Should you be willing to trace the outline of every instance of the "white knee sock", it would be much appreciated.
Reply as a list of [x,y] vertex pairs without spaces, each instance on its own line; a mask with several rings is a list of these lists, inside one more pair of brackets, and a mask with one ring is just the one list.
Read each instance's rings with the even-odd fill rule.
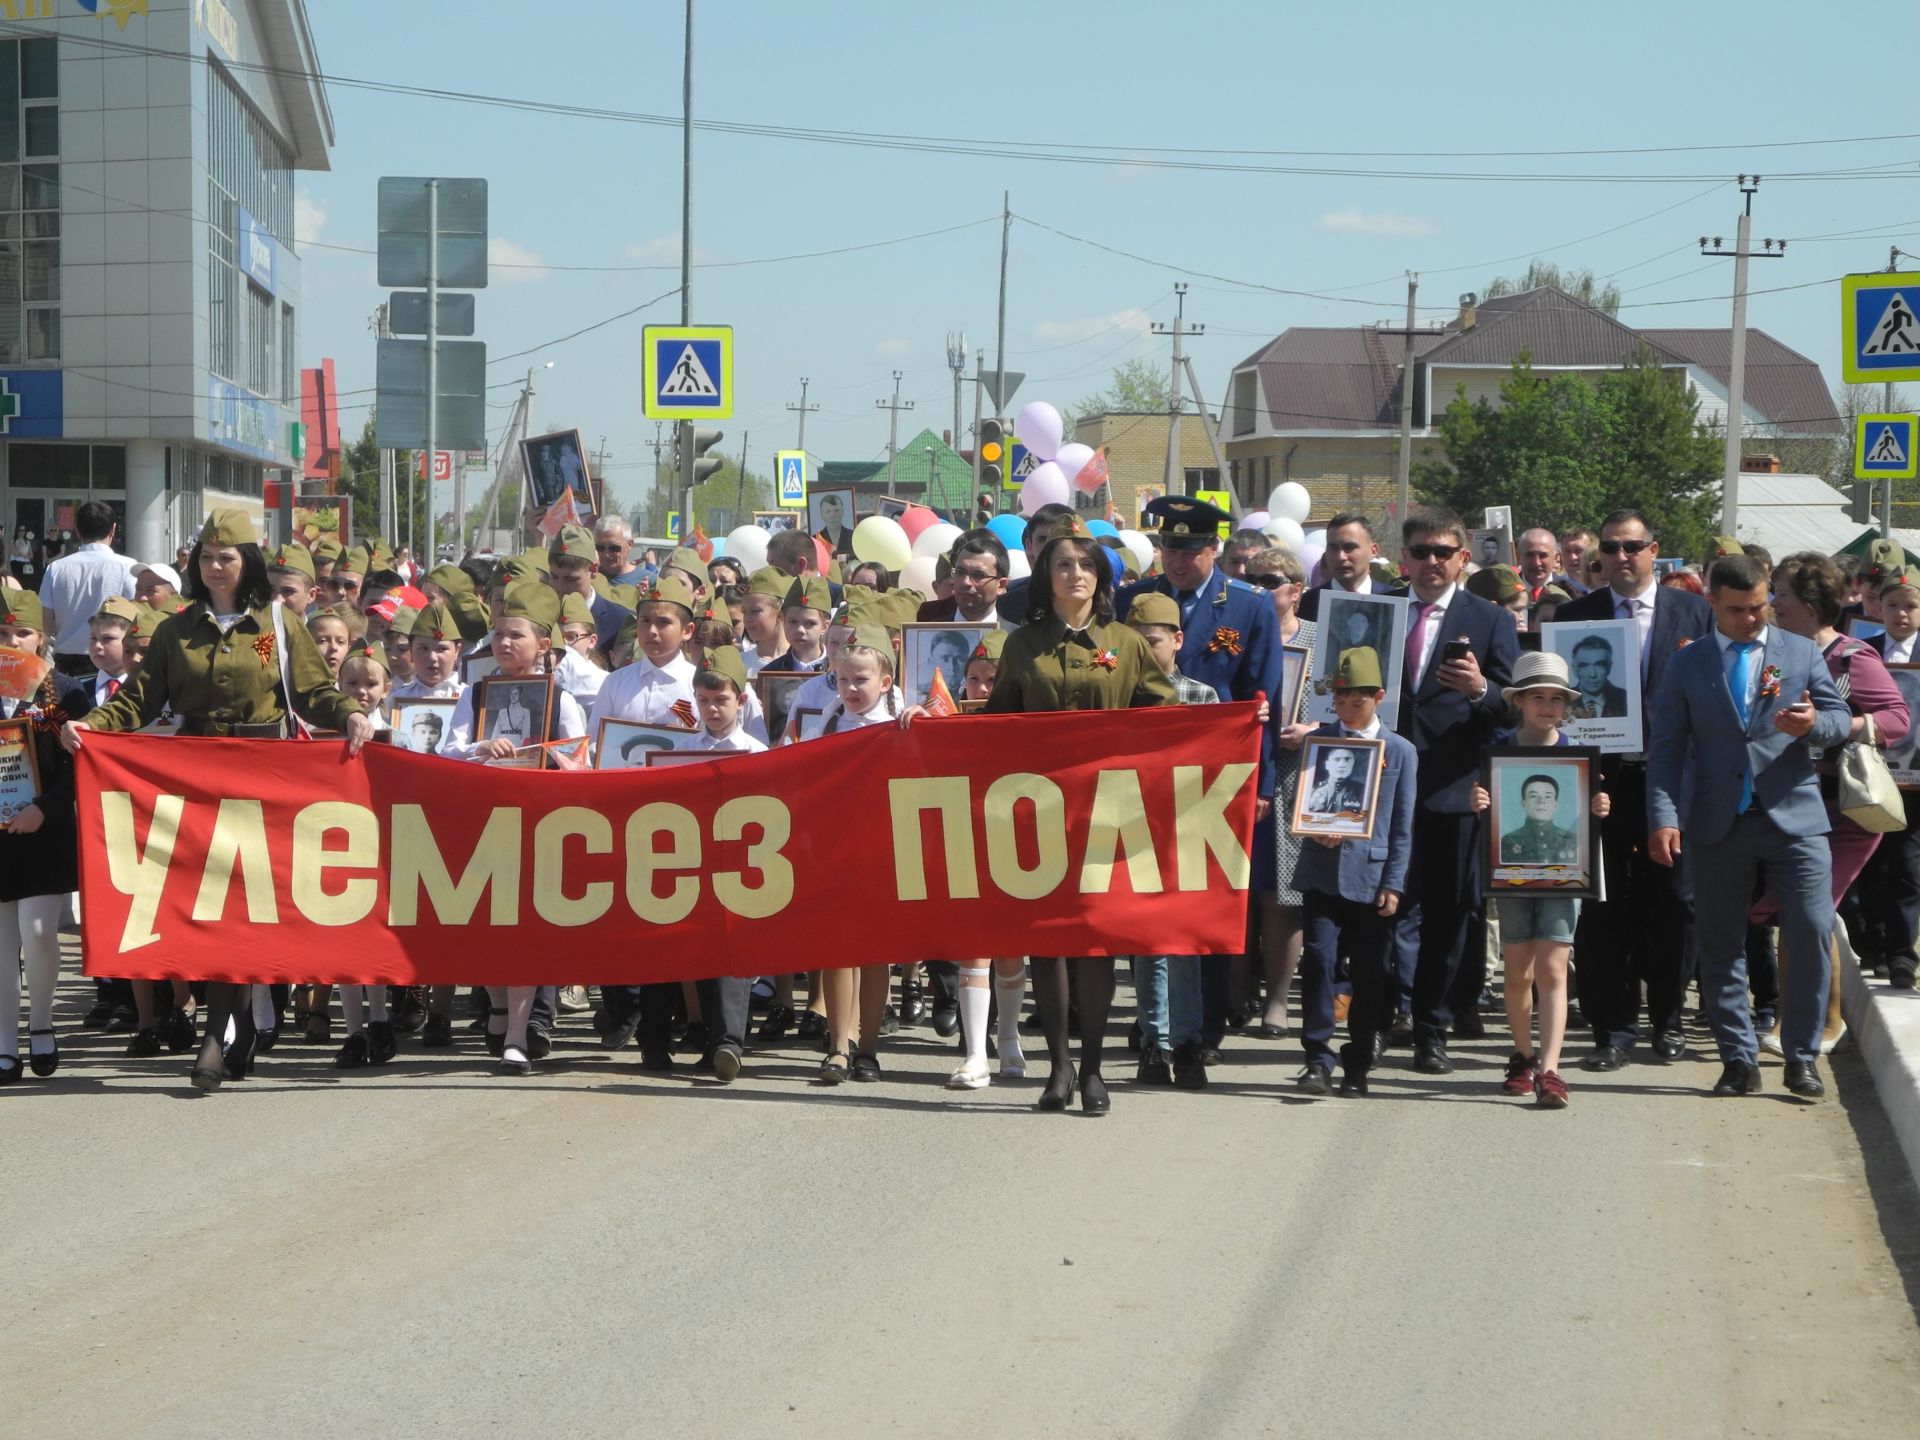
[[20,970],[19,958],[22,948],[19,902],[0,902],[0,1056],[17,1057],[19,1048]]
[[389,988],[383,984],[365,987],[365,991],[370,1019],[375,1022],[384,1023],[390,1020],[389,995]]
[[349,1036],[361,1033],[365,1025],[365,1003],[366,987],[355,984],[342,984],[337,987],[339,992],[346,1030]]
[[984,1065],[986,1060],[986,1034],[992,995],[989,985],[989,971],[987,967],[971,968],[963,966],[957,970],[957,997],[968,1063]]
[[[59,926],[66,899],[64,895],[30,897],[19,902],[19,921],[29,996],[29,1028],[36,1030],[52,1029],[52,1014],[59,967]],[[43,1036],[42,1049],[49,1049]]]
[[1027,983],[1026,968],[1023,963],[1019,970],[1011,976],[1002,975],[997,970],[994,976],[994,989],[999,1007],[996,1036],[997,1050],[1002,1063],[1023,1059],[1018,1028],[1025,996]]

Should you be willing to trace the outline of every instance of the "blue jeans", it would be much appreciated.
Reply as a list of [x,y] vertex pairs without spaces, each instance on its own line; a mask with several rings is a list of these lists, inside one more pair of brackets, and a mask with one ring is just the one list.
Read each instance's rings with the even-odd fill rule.
[[1170,1050],[1182,1044],[1202,1042],[1202,962],[1199,956],[1150,956],[1131,959],[1143,1048]]

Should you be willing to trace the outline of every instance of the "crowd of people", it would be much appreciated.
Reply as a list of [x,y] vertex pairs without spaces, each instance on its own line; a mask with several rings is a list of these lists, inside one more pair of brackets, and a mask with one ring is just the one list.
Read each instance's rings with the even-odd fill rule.
[[[1424,1076],[1451,1073],[1450,1037],[1479,1039],[1502,1003],[1512,1043],[1500,1088],[1548,1109],[1570,1102],[1561,1060],[1571,1023],[1591,1031],[1586,1071],[1683,1058],[1689,986],[1722,1064],[1715,1095],[1758,1090],[1762,1052],[1780,1055],[1791,1094],[1819,1098],[1818,1056],[1838,1039],[1836,967],[1850,955],[1911,987],[1920,914],[1920,825],[1880,835],[1841,813],[1835,765],[1845,745],[1899,746],[1912,720],[1886,665],[1913,663],[1920,575],[1885,541],[1858,564],[1805,553],[1778,562],[1724,539],[1704,569],[1661,565],[1659,537],[1641,514],[1621,510],[1593,530],[1525,530],[1510,565],[1472,566],[1460,519],[1423,511],[1401,523],[1391,560],[1366,516],[1334,515],[1311,574],[1296,554],[1195,498],[1155,499],[1150,567],[1058,505],[1026,520],[1024,579],[992,529],[966,530],[941,559],[929,595],[789,530],[771,536],[763,568],[683,549],[642,562],[618,516],[508,558],[443,563],[423,573],[382,542],[263,545],[245,513],[215,510],[179,564],[133,564],[115,550],[111,509],[78,506],[79,549],[49,565],[38,590],[0,586],[0,645],[52,661],[33,694],[0,700],[0,720],[28,720],[40,790],[0,831],[0,956],[0,1085],[61,1069],[53,1012],[61,925],[77,883],[73,753],[106,730],[285,740],[338,736],[352,752],[377,737],[463,763],[591,767],[605,720],[670,727],[681,750],[748,752],[803,742],[797,712],[821,715],[815,734],[956,717],[1242,700],[1264,704],[1246,946],[1240,955],[1182,955],[1176,934],[1129,962],[1136,1017],[1126,1034],[1136,1084],[1203,1088],[1228,1043],[1299,1045],[1298,1094],[1358,1096],[1392,1048]],[[345,1070],[387,1064],[402,1048],[478,1045],[504,1074],[525,1075],[552,1050],[561,1018],[591,1012],[600,1044],[664,1075],[686,1062],[732,1082],[751,1049],[815,1046],[822,1086],[880,1079],[881,1037],[923,1023],[958,1049],[953,1089],[1025,1076],[1022,1025],[1030,998],[1050,1062],[1038,1106],[1103,1114],[1116,963],[1105,957],[1005,956],[904,966],[835,967],[667,984],[479,987],[462,1015],[458,988],[332,984],[321,956],[305,986],[200,983],[186,954],[170,981],[97,979],[87,1028],[126,1034],[129,1057],[193,1053],[191,1083],[211,1092],[281,1043],[326,1045]],[[1607,700],[1538,639],[1544,625],[1621,620],[1639,628],[1641,747],[1604,757],[1589,807],[1601,833],[1601,898],[1485,892],[1490,748],[1559,749],[1570,714]],[[1291,824],[1303,746],[1314,737],[1378,742],[1382,756],[1369,835],[1298,833]],[[1288,650],[1312,653],[1322,612],[1345,593],[1406,597],[1404,655],[1373,642],[1333,645],[1321,676],[1335,718],[1313,725],[1285,683]],[[902,693],[900,627],[915,621],[971,621],[986,628],[940,695]],[[755,676],[806,673],[784,721],[761,706]],[[388,729],[400,705],[447,701],[397,736]],[[1487,960],[1498,953],[1502,996],[1493,998]],[[22,973],[28,1005],[25,1055],[19,1030]]]

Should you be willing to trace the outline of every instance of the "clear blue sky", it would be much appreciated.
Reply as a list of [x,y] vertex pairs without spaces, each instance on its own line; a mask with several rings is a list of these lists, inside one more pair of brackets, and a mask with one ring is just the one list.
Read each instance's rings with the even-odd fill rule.
[[[952,424],[944,335],[960,328],[992,358],[998,223],[853,253],[748,267],[728,263],[855,246],[997,218],[1004,187],[1016,213],[1164,264],[1121,258],[1015,222],[1007,328],[1008,367],[1031,374],[1021,396],[1071,405],[1131,356],[1168,356],[1145,322],[1172,318],[1174,281],[1191,281],[1187,316],[1208,326],[1192,350],[1213,406],[1234,363],[1288,326],[1400,321],[1406,269],[1422,272],[1423,319],[1452,312],[1457,295],[1536,256],[1618,277],[1629,324],[1725,326],[1732,262],[1700,259],[1698,236],[1732,233],[1738,200],[1731,176],[1905,164],[1899,178],[1766,180],[1756,200],[1755,236],[1792,237],[1787,259],[1753,265],[1753,296],[1749,322],[1814,358],[1837,381],[1838,286],[1833,276],[1885,266],[1889,243],[1920,252],[1920,139],[1762,149],[1762,144],[1920,132],[1912,65],[1920,14],[1909,0],[1860,0],[1824,21],[1800,6],[1617,0],[1600,12],[1516,3],[1302,7],[1238,0],[1190,11],[1149,3],[792,4],[781,0],[698,0],[695,116],[786,127],[1104,147],[1150,160],[1152,146],[1190,151],[1184,162],[1410,171],[1414,178],[1255,173],[939,154],[702,131],[695,136],[695,261],[695,320],[735,326],[738,403],[723,448],[765,473],[772,449],[793,444],[800,375],[811,377],[808,449],[838,460],[883,456],[892,370],[904,370],[902,432]],[[376,179],[384,173],[487,177],[499,258],[522,261],[479,296],[479,333],[496,355],[540,345],[677,286],[681,134],[667,127],[469,105],[331,86],[338,136],[332,171],[299,178],[308,230],[326,245],[372,247]],[[679,1],[326,0],[308,5],[323,70],[335,76],[677,116],[682,52]],[[653,432],[639,404],[640,326],[679,319],[673,295],[641,314],[539,351],[535,425],[606,437],[614,496],[625,506],[650,486]],[[365,321],[380,299],[371,255],[308,247],[302,363],[335,357],[343,392],[372,385],[374,345]],[[1224,152],[1558,151],[1708,145],[1739,149],[1548,157],[1230,156]],[[1432,178],[1434,172],[1578,176],[1572,182]],[[1202,275],[1337,297],[1273,295]],[[1602,182],[1599,176],[1698,176],[1685,182]],[[538,266],[660,266],[572,273]],[[494,367],[498,380],[525,373],[523,359]]]

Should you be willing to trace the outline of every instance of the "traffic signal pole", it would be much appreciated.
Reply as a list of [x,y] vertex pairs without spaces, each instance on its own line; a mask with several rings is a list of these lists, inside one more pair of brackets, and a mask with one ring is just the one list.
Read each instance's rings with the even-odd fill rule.
[[[684,327],[692,324],[691,297],[691,203],[693,176],[692,143],[694,0],[685,0],[683,79],[683,193],[681,239],[681,322]],[[681,512],[682,537],[690,536],[693,529],[692,513],[695,457],[691,422],[683,421],[678,424],[678,450],[683,501]]]

